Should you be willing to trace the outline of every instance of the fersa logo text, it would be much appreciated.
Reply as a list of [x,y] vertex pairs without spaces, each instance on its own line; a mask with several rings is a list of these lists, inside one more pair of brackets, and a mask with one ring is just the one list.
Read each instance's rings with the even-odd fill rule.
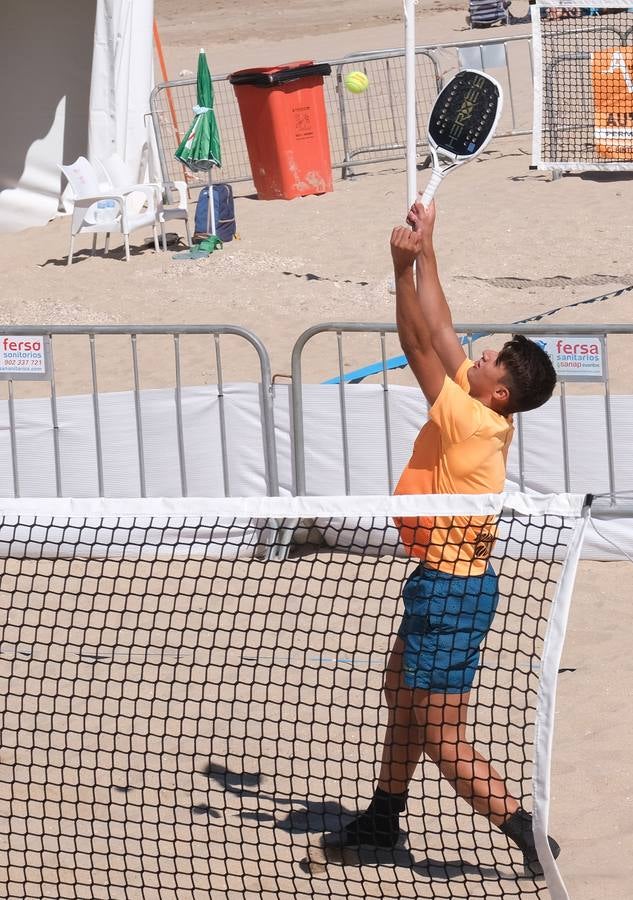
[[572,343],[559,339],[556,342],[556,347],[557,353],[566,355],[577,354],[581,354],[585,355],[589,354],[595,356],[599,355],[600,351],[600,346],[596,343]]
[[2,346],[4,351],[39,351],[43,348],[40,340],[16,340],[4,337],[2,341]]

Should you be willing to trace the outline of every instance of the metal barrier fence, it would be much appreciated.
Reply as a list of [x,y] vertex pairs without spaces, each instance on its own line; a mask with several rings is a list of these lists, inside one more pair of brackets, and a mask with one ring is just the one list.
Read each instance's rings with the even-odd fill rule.
[[[91,396],[94,461],[99,497],[104,495],[104,466],[102,432],[104,395],[107,390],[123,391],[122,384],[129,378],[129,389],[133,394],[139,496],[147,496],[146,439],[141,391],[159,388],[173,390],[173,406],[170,418],[175,418],[179,483],[182,496],[188,496],[188,478],[185,449],[185,429],[183,423],[183,393],[186,373],[195,386],[213,369],[213,385],[217,390],[219,438],[224,495],[231,496],[229,469],[229,440],[224,390],[225,384],[221,340],[231,335],[251,346],[257,355],[254,370],[259,372],[261,420],[260,424],[266,487],[268,495],[278,496],[279,486],[273,412],[273,393],[270,361],[266,349],[258,337],[245,329],[233,325],[140,326],[48,326],[10,327],[11,336],[44,337],[48,364],[47,376],[35,382],[5,379],[10,437],[11,472],[14,496],[20,496],[20,478],[16,410],[16,393],[21,385],[50,403],[56,495],[62,497],[64,468],[60,448],[59,379],[65,382],[64,393],[85,391]],[[183,353],[183,340],[200,338],[196,353]],[[154,375],[141,376],[141,365],[151,353]],[[55,361],[55,351],[60,341],[65,341],[64,352]],[[99,363],[99,354],[107,337],[107,352]],[[159,342],[151,348],[147,345],[151,335]],[[120,336],[122,343],[113,346],[114,336]]]
[[[324,95],[328,124],[332,165],[345,177],[357,166],[402,159],[405,155],[404,49],[392,49],[351,55],[338,60],[328,60],[334,73],[324,79]],[[531,133],[532,81],[519,87],[517,69],[526,63],[531,74],[531,37],[524,35],[500,40],[493,39],[436,45],[416,48],[416,76],[418,147],[426,147],[426,124],[432,104],[448,77],[460,68],[469,67],[492,70],[502,83],[506,98],[506,109],[496,135],[501,136]],[[191,121],[196,100],[195,78],[159,83],[151,94],[150,107],[163,179],[168,182],[185,178],[192,188],[206,184],[204,177],[185,172],[173,155]],[[223,164],[218,179],[232,183],[251,180],[251,172],[238,105],[228,74],[214,76],[215,107],[222,143]],[[371,88],[361,95],[350,94],[343,86],[344,75],[351,70],[365,71]]]
[[[262,470],[267,495],[280,494],[279,462],[275,436],[273,383],[268,353],[256,335],[236,326],[34,326],[10,328],[13,337],[43,337],[47,343],[48,371],[39,381],[11,379],[5,375],[6,403],[5,447],[12,464],[3,470],[3,495],[20,496],[20,458],[53,471],[56,496],[73,495],[63,488],[69,477],[69,466],[78,464],[77,451],[90,454],[82,464],[99,495],[112,494],[112,483],[104,477],[104,447],[107,443],[110,480],[115,446],[114,465],[124,466],[123,445],[128,448],[127,464],[133,461],[139,476],[131,472],[132,490],[146,497],[153,478],[162,491],[172,469],[178,471],[172,480],[171,493],[189,494],[188,453],[194,451],[204,468],[221,468],[216,494],[231,496],[234,486],[230,478],[231,448],[240,445],[245,464]],[[373,492],[392,492],[395,482],[394,447],[402,455],[402,441],[394,440],[391,420],[395,381],[387,354],[386,337],[398,335],[395,323],[321,323],[302,333],[292,350],[291,405],[289,420],[294,492],[308,494],[304,405],[303,353],[315,336],[335,334],[339,376],[337,405],[345,493],[350,494],[354,461],[350,446],[350,418],[356,416],[356,439],[369,423],[348,407],[354,388],[345,383],[344,336],[379,337],[381,364],[375,368],[382,390],[385,461],[375,471],[384,484]],[[603,478],[611,495],[629,486],[617,484],[611,387],[608,365],[608,338],[633,334],[633,325],[478,324],[455,326],[465,337],[471,357],[474,343],[491,335],[518,333],[534,336],[591,336],[603,342],[603,410],[598,415],[594,391],[594,414],[604,421],[606,443],[599,462],[607,461],[601,476],[593,467],[593,484]],[[221,342],[234,339],[254,350],[253,370],[259,379],[258,418],[249,406],[248,417],[260,434],[263,463],[257,446],[245,448],[243,436],[237,442],[227,399]],[[201,407],[191,405],[192,393],[209,384],[218,410],[206,431],[208,446],[199,446],[189,429]],[[567,385],[561,380],[559,389],[562,467],[565,491],[571,490],[570,444]],[[151,389],[161,389],[162,412],[167,404],[171,438],[157,430],[157,423],[145,411],[157,408]],[[526,470],[523,415],[516,416],[519,488],[525,490]],[[39,398],[48,410],[17,409],[17,393]],[[338,428],[329,397],[321,410],[320,427]],[[30,439],[45,432],[47,441],[44,455],[32,457]],[[128,388],[124,422],[107,398],[123,396]],[[60,449],[60,434],[67,442],[70,435],[73,453],[67,459]],[[69,414],[67,400],[83,401],[75,407],[75,419]],[[244,360],[238,359],[240,382],[245,380]],[[338,448],[327,464],[338,467]],[[624,419],[617,428],[622,434],[631,426]],[[172,441],[171,456],[159,445]],[[102,440],[104,427],[109,435],[109,443]],[[202,397],[208,408],[209,392]]]
[[[302,364],[302,354],[307,345],[315,336],[328,333],[336,335],[339,366],[338,390],[345,493],[350,494],[352,463],[350,449],[347,402],[350,388],[345,382],[343,336],[347,334],[378,335],[380,339],[381,367],[379,375],[383,393],[383,412],[387,483],[384,490],[391,493],[394,489],[393,438],[390,419],[389,390],[389,372],[385,341],[387,334],[398,334],[395,323],[349,323],[324,323],[306,330],[297,340],[292,353],[292,397],[293,463],[296,494],[302,495],[307,493]],[[545,325],[541,324],[509,325],[488,324],[458,325],[455,330],[466,338],[468,353],[471,357],[474,342],[490,335],[509,335],[518,333],[532,336],[589,335],[604,339],[604,368],[603,373],[604,409],[607,443],[606,450],[609,492],[613,499],[617,489],[615,471],[613,426],[607,352],[607,339],[609,335],[633,335],[633,325]],[[562,435],[562,456],[565,490],[570,491],[570,468],[567,389],[564,381],[560,381],[558,390],[560,399]],[[517,436],[520,490],[525,488],[525,462],[523,432],[523,415],[519,414],[515,417]]]

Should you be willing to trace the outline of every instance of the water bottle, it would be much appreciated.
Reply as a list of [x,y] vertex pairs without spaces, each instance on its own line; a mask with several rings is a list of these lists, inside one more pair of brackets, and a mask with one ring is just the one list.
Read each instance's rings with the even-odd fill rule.
[[113,199],[105,199],[97,202],[97,206],[95,216],[95,221],[98,223],[112,222],[115,218],[116,212],[115,214],[116,201]]

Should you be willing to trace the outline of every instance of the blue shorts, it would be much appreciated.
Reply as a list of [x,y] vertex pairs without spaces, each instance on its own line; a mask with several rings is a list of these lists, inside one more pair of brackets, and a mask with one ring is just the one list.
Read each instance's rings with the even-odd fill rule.
[[466,693],[471,688],[479,662],[479,649],[492,623],[498,603],[498,578],[489,564],[485,575],[464,577],[445,573],[420,564],[405,582],[403,592],[405,612],[398,633],[404,643],[403,666],[403,679],[406,687],[419,688],[438,693]]

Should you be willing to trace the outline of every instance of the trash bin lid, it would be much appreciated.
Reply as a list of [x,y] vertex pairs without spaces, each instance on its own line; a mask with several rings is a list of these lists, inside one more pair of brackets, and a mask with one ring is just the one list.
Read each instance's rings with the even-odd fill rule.
[[315,63],[311,61],[300,61],[274,67],[255,68],[240,70],[229,75],[229,82],[234,85],[251,85],[263,87],[268,87],[286,83],[307,77],[331,75],[331,65],[327,63]]

